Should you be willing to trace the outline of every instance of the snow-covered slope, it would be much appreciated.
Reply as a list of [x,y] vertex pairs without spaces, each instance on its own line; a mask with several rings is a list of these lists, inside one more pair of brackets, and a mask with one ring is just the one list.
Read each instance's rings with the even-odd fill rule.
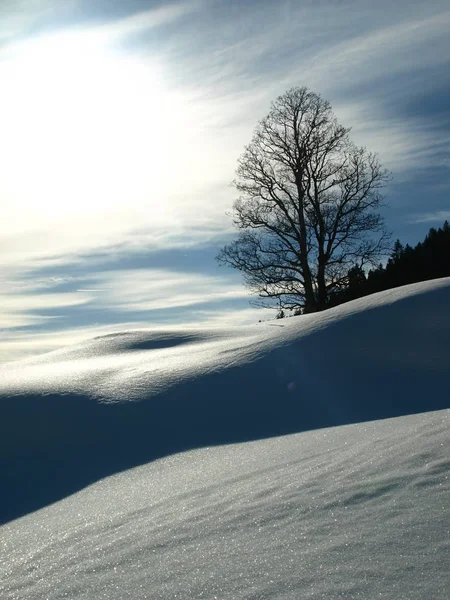
[[0,599],[57,598],[444,598],[449,596],[450,483],[449,410],[366,423],[371,420],[449,408],[450,338],[450,279],[445,279],[392,290],[318,314],[241,328],[158,332],[143,331],[107,336],[43,356],[0,367],[0,517],[5,522],[39,509],[0,528]]
[[444,600],[450,597],[450,511],[449,444],[450,410],[311,432],[245,444],[211,448],[175,455],[103,480],[66,499],[0,529],[2,556],[0,571],[1,600],[86,599],[130,600],[263,599],[349,599]]

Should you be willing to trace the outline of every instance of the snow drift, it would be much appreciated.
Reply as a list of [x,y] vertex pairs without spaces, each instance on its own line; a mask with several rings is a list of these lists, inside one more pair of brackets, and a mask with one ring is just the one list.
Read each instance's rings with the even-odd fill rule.
[[0,597],[4,600],[124,600],[272,599],[293,600],[392,600],[445,600],[450,597],[450,510],[449,443],[450,410],[329,429],[242,444],[201,449],[168,457],[105,479],[57,503],[0,528],[2,559],[0,563]]
[[2,600],[175,599],[354,599],[442,599],[450,597],[450,504],[449,405],[450,279],[445,279],[392,290],[318,314],[243,328],[157,332],[140,331],[102,337],[50,354],[0,367],[0,514],[4,525],[0,527],[0,596]]
[[444,279],[400,288],[361,299],[323,313],[236,328],[158,332],[141,331],[105,336],[59,351],[0,367],[0,440],[1,472],[0,522],[6,522],[62,498],[99,479],[173,453],[200,447],[253,440],[320,428],[449,408],[448,392],[450,333],[450,279]]

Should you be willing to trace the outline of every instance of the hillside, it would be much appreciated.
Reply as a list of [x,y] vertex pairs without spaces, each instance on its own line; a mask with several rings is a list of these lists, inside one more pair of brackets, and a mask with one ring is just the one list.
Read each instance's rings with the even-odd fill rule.
[[155,332],[148,330],[101,337],[53,353],[0,366],[0,383],[1,529],[0,597],[6,600],[55,598],[318,598],[445,598],[450,592],[449,562],[450,482],[448,374],[450,370],[450,279],[444,279],[403,287],[349,303],[326,312],[241,328]]

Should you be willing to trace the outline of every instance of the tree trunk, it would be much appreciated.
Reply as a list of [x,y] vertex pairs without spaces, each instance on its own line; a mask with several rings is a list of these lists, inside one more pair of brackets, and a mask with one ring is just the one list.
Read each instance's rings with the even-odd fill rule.
[[327,307],[328,301],[326,285],[325,278],[325,262],[323,257],[319,257],[317,281],[318,294],[317,301],[317,310],[323,310]]
[[307,263],[306,266],[302,268],[304,276],[305,302],[304,312],[306,313],[315,312],[317,309],[315,296],[313,286],[311,272]]
[[299,233],[298,237],[300,249],[300,259],[303,275],[305,295],[305,312],[314,312],[317,310],[313,284],[313,280],[309,263],[307,244],[307,232],[304,211],[304,192],[302,183],[301,166],[297,166],[294,170],[298,199],[298,205],[297,209]]

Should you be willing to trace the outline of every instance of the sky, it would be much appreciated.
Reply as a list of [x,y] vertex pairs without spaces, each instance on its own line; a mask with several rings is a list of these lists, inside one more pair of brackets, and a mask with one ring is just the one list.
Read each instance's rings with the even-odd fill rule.
[[236,194],[231,185],[236,163],[258,120],[267,113],[271,101],[290,87],[304,85],[329,100],[340,122],[352,128],[353,141],[379,153],[381,163],[393,173],[385,192],[387,207],[382,211],[393,237],[415,245],[432,226],[440,226],[450,215],[450,106],[450,10],[445,0],[417,1],[270,1],[190,0],[178,2],[83,0],[1,0],[0,5],[0,195],[0,362],[47,351],[103,332],[144,327],[152,328],[253,323],[272,314],[251,307],[239,274],[216,264],[215,254],[234,234],[229,213]]

